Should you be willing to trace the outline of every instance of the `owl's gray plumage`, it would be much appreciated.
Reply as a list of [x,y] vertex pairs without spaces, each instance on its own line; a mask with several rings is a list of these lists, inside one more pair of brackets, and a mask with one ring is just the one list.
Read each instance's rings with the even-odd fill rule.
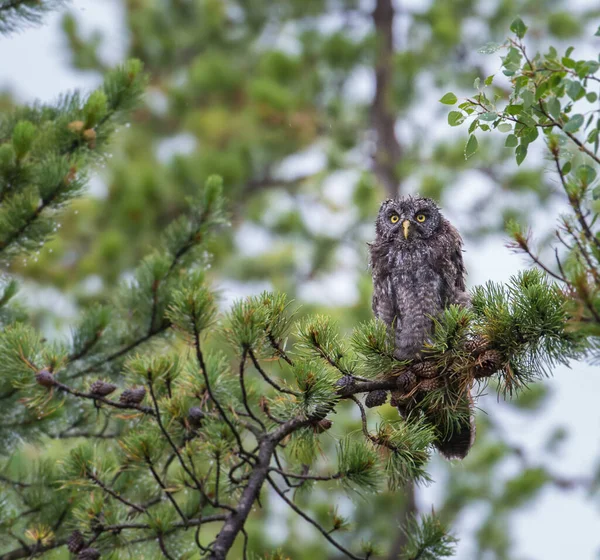
[[[374,288],[372,304],[374,314],[392,329],[395,345],[395,357],[400,360],[418,359],[424,346],[433,330],[433,319],[451,304],[467,305],[469,301],[465,286],[465,269],[462,256],[462,240],[457,230],[443,216],[433,200],[418,196],[385,200],[381,206],[376,223],[376,239],[370,246],[370,259]],[[438,446],[446,456],[465,456],[472,438],[471,428],[464,425],[464,429],[452,434],[452,441],[442,441]]]

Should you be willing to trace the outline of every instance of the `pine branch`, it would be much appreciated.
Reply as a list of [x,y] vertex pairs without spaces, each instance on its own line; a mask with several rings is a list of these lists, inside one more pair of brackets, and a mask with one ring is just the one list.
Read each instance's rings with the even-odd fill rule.
[[125,403],[109,399],[93,393],[86,393],[70,387],[55,380],[54,385],[57,389],[77,397],[101,402],[114,408],[123,409],[134,409],[146,414],[154,416],[157,413],[151,408],[143,405],[131,403]]
[[24,546],[18,549],[15,549],[4,554],[0,555],[0,560],[17,560],[23,558],[30,558],[35,555],[43,553],[47,551],[62,547],[66,545],[69,539],[61,538],[54,541],[53,543],[46,545],[37,544],[32,546]]
[[0,3],[0,34],[7,34],[27,25],[39,24],[42,18],[47,12],[58,9],[66,4],[65,0],[44,0],[43,2],[39,0],[2,0]]
[[114,498],[120,502],[133,509],[140,513],[144,513],[145,509],[141,506],[133,503],[124,498],[111,489],[92,473],[88,472],[87,474],[88,478],[101,488],[107,493]]
[[353,560],[367,560],[368,556],[363,558],[355,555],[349,551],[331,537],[330,531],[325,530],[320,524],[311,518],[290,500],[281,490],[272,479],[269,475],[267,479],[270,485],[278,495],[293,511],[317,529],[325,538],[328,541],[336,548],[346,556]]

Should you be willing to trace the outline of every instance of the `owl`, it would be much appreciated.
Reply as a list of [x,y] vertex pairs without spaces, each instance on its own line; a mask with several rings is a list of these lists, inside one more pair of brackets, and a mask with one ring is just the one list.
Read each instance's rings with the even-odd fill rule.
[[[433,331],[435,318],[450,304],[469,305],[469,297],[465,287],[465,269],[462,256],[462,240],[460,234],[442,215],[434,200],[418,196],[409,196],[383,201],[376,222],[376,238],[370,245],[370,259],[374,288],[372,306],[375,316],[387,324],[394,341],[394,356],[399,360],[421,360],[423,348]],[[463,422],[449,434],[440,433],[436,446],[447,457],[465,457],[474,439],[474,428],[471,416],[470,394],[464,403],[467,413]],[[406,415],[408,410],[399,403],[400,412]]]

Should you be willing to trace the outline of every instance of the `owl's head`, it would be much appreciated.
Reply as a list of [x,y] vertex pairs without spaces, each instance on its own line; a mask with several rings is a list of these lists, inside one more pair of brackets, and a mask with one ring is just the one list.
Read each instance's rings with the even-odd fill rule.
[[434,236],[441,226],[443,218],[437,205],[432,199],[419,196],[409,196],[399,198],[389,199],[383,202],[380,208],[376,224],[377,239],[381,241],[394,241],[404,245],[420,240],[425,240]]

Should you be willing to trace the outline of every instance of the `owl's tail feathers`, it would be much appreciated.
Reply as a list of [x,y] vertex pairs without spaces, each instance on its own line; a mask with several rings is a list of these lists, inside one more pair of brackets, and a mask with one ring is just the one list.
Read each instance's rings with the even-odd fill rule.
[[442,455],[448,459],[461,459],[465,458],[474,442],[476,433],[474,417],[470,415],[470,418],[458,423],[451,432],[441,436],[435,445]]

